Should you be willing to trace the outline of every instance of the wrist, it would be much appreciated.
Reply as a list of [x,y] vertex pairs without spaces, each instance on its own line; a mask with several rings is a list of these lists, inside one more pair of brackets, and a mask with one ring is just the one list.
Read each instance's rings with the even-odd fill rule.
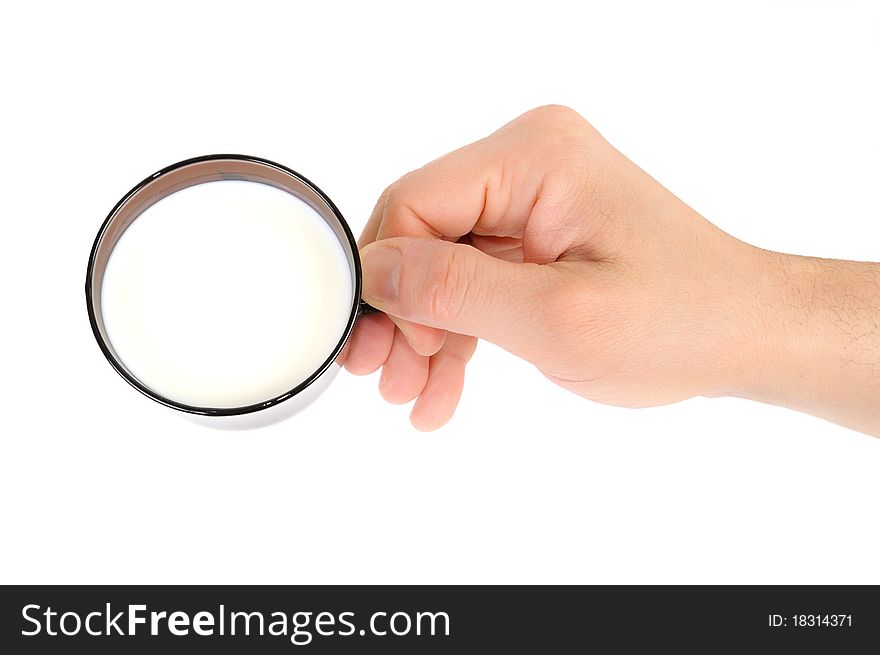
[[747,246],[742,261],[741,282],[732,298],[731,323],[722,351],[727,355],[723,381],[712,395],[740,397],[787,406],[799,395],[805,367],[811,365],[809,354],[814,317],[805,314],[815,280],[816,272],[807,258]]
[[783,406],[810,413],[869,432],[876,432],[880,402],[880,265],[791,255],[751,248],[749,268],[751,272],[738,300],[741,309],[728,343],[730,365],[720,395],[736,396]]

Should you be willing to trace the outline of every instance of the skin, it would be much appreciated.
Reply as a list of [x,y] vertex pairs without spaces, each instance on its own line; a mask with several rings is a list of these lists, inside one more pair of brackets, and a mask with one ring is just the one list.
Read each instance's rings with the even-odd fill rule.
[[451,418],[462,392],[465,367],[482,337],[533,363],[549,380],[593,401],[630,407],[663,405],[696,396],[739,396],[804,411],[880,437],[880,264],[810,258],[765,251],[738,240],[708,222],[610,145],[589,123],[571,109],[552,105],[530,111],[485,138],[434,161],[396,181],[383,192],[360,240],[365,300],[384,312],[362,317],[343,357],[346,368],[354,374],[369,374],[381,367],[380,392],[391,403],[415,402],[410,419],[418,430],[437,429]]

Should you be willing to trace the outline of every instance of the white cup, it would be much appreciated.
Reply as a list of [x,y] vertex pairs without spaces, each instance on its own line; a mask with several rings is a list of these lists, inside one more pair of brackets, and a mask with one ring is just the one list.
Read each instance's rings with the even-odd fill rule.
[[[349,337],[359,315],[373,310],[360,300],[362,276],[357,247],[350,229],[336,206],[316,185],[294,171],[279,164],[256,157],[224,154],[204,156],[186,160],[169,166],[148,177],[132,189],[117,203],[101,226],[90,254],[85,288],[88,314],[94,335],[101,350],[114,369],[132,386],[147,397],[193,420],[214,427],[237,429],[259,427],[285,419],[307,406],[327,387],[340,368],[338,358]],[[341,337],[326,357],[305,379],[280,394],[241,406],[206,407],[187,403],[164,395],[138,378],[114,348],[105,326],[101,295],[105,272],[111,255],[123,234],[143,213],[158,201],[174,193],[196,185],[225,180],[236,180],[268,185],[291,194],[314,210],[332,231],[342,248],[351,278],[352,295],[345,325],[337,326]]]

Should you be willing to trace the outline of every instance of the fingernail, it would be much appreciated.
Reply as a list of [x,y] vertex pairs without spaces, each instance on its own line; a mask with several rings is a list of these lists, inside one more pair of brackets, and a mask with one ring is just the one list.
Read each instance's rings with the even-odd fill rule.
[[396,302],[398,294],[400,270],[402,255],[398,249],[390,246],[371,244],[363,249],[361,253],[363,276],[363,297],[368,302]]

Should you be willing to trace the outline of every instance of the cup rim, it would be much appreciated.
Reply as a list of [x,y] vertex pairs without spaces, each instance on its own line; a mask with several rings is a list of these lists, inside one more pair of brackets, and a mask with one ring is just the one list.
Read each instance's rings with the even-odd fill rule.
[[[92,331],[103,354],[119,375],[142,394],[155,401],[172,409],[202,416],[232,416],[248,414],[270,408],[292,398],[310,386],[325,373],[338,357],[350,336],[359,312],[362,283],[362,270],[357,244],[348,224],[337,207],[321,189],[307,178],[294,170],[276,162],[256,156],[237,154],[210,154],[182,160],[161,169],[145,178],[125,194],[114,206],[101,225],[93,243],[86,272],[85,291],[88,316]],[[179,402],[166,397],[145,385],[128,371],[107,344],[99,329],[92,288],[98,251],[108,227],[126,202],[150,183],[171,172],[189,165],[216,160],[228,160],[246,162],[275,169],[307,187],[325,203],[342,229],[352,252],[354,283],[352,302],[346,327],[332,352],[316,370],[300,383],[289,390],[268,400],[248,405],[228,408],[215,408],[191,405]]]

